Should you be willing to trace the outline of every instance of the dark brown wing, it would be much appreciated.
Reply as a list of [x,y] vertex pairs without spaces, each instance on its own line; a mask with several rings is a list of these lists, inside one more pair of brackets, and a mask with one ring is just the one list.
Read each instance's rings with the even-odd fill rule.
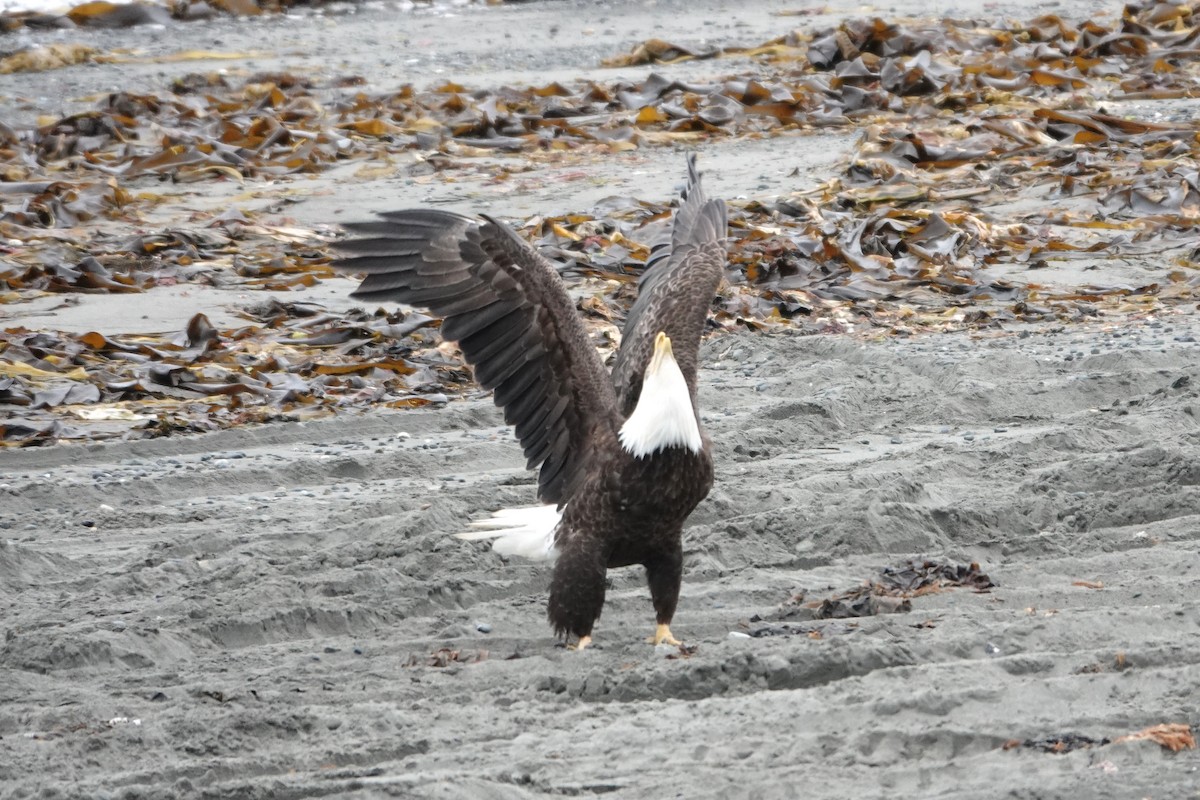
[[592,425],[615,425],[615,399],[607,374],[553,265],[505,225],[489,218],[481,220],[437,210],[406,210],[379,214],[379,220],[344,225],[354,236],[334,246],[346,256],[333,264],[341,271],[368,274],[352,296],[373,301],[388,300],[423,307],[442,318],[442,337],[458,342],[480,385],[494,391],[494,400],[515,430],[531,469],[540,466],[539,499],[562,507],[585,465]]
[[720,282],[726,262],[725,240],[727,231],[726,209],[723,200],[706,198],[693,154],[688,157],[688,181],[673,221],[669,240],[655,244],[639,284],[639,294],[625,322],[621,347],[614,365],[612,378],[620,413],[626,417],[634,410],[641,390],[643,373],[653,350],[655,336],[662,330],[671,338],[673,354],[683,373],[694,401],[696,393],[696,373],[699,344],[712,300]]

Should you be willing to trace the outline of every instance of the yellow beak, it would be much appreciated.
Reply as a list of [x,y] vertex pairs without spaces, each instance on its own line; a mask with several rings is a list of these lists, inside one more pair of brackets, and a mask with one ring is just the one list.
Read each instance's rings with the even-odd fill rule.
[[665,359],[673,359],[672,343],[670,339],[665,333],[660,331],[657,335],[655,341],[655,346],[653,354],[647,369],[651,373],[657,373]]

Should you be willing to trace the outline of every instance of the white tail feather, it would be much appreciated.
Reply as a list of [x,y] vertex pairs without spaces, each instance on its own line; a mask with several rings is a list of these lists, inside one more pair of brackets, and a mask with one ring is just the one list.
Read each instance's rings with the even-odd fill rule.
[[502,509],[494,513],[490,518],[469,523],[473,530],[455,534],[456,538],[471,541],[493,539],[493,550],[503,555],[515,555],[539,561],[551,560],[557,555],[554,545],[554,534],[562,515],[553,504],[536,506]]

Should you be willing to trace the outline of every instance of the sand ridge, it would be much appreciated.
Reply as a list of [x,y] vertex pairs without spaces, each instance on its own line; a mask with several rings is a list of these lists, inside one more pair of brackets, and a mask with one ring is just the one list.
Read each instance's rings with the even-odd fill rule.
[[[1196,632],[1196,394],[1184,377],[1195,353],[1169,338],[1195,323],[1179,319],[1132,336],[1090,332],[873,342],[740,334],[713,337],[703,350],[704,421],[718,453],[718,487],[695,514],[685,540],[686,574],[677,626],[694,653],[644,645],[652,619],[640,571],[615,572],[595,651],[578,655],[557,648],[544,621],[545,567],[513,562],[449,537],[467,517],[533,498],[534,485],[496,411],[482,398],[432,412],[390,413],[189,438],[17,453],[3,473],[5,547],[0,552],[6,634],[0,665],[8,678],[0,720],[10,796],[32,796],[53,764],[71,764],[57,787],[76,796],[124,788],[168,796],[475,796],[514,797],[605,790],[624,797],[841,796],[852,785],[868,796],[986,794],[1003,785],[1036,796],[1126,796],[1194,785],[1195,754],[1164,755],[1154,743],[1112,745],[1062,756],[1000,749],[1005,742],[1069,733],[1111,738],[1162,722],[1194,721],[1200,647]],[[908,554],[979,561],[999,586],[986,595],[958,589],[916,598],[909,614],[805,623],[795,632],[760,622],[797,591],[815,599],[854,585]],[[1099,354],[1063,360],[1084,342],[1102,342]]]

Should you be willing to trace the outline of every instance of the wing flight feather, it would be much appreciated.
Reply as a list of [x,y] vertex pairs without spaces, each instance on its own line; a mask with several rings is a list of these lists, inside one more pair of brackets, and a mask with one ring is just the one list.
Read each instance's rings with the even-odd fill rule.
[[654,245],[639,284],[638,296],[624,324],[621,346],[613,368],[612,379],[617,398],[618,409],[623,417],[632,413],[640,394],[643,374],[652,353],[656,334],[661,331],[670,336],[674,356],[686,380],[694,403],[696,394],[696,375],[699,345],[707,319],[710,305],[720,283],[726,262],[727,215],[724,201],[706,197],[693,155],[688,157],[688,180],[673,220],[669,237]]
[[615,425],[616,399],[609,379],[554,266],[504,224],[487,217],[480,220],[440,210],[417,209],[381,213],[376,220],[345,225],[354,236],[334,246],[346,255],[333,264],[341,271],[367,274],[352,296],[371,301],[394,301],[425,308],[442,318],[442,337],[458,342],[480,385],[495,392],[493,398],[515,430],[531,469],[539,466],[539,499],[561,506],[566,503],[590,452],[588,441],[593,425]]

